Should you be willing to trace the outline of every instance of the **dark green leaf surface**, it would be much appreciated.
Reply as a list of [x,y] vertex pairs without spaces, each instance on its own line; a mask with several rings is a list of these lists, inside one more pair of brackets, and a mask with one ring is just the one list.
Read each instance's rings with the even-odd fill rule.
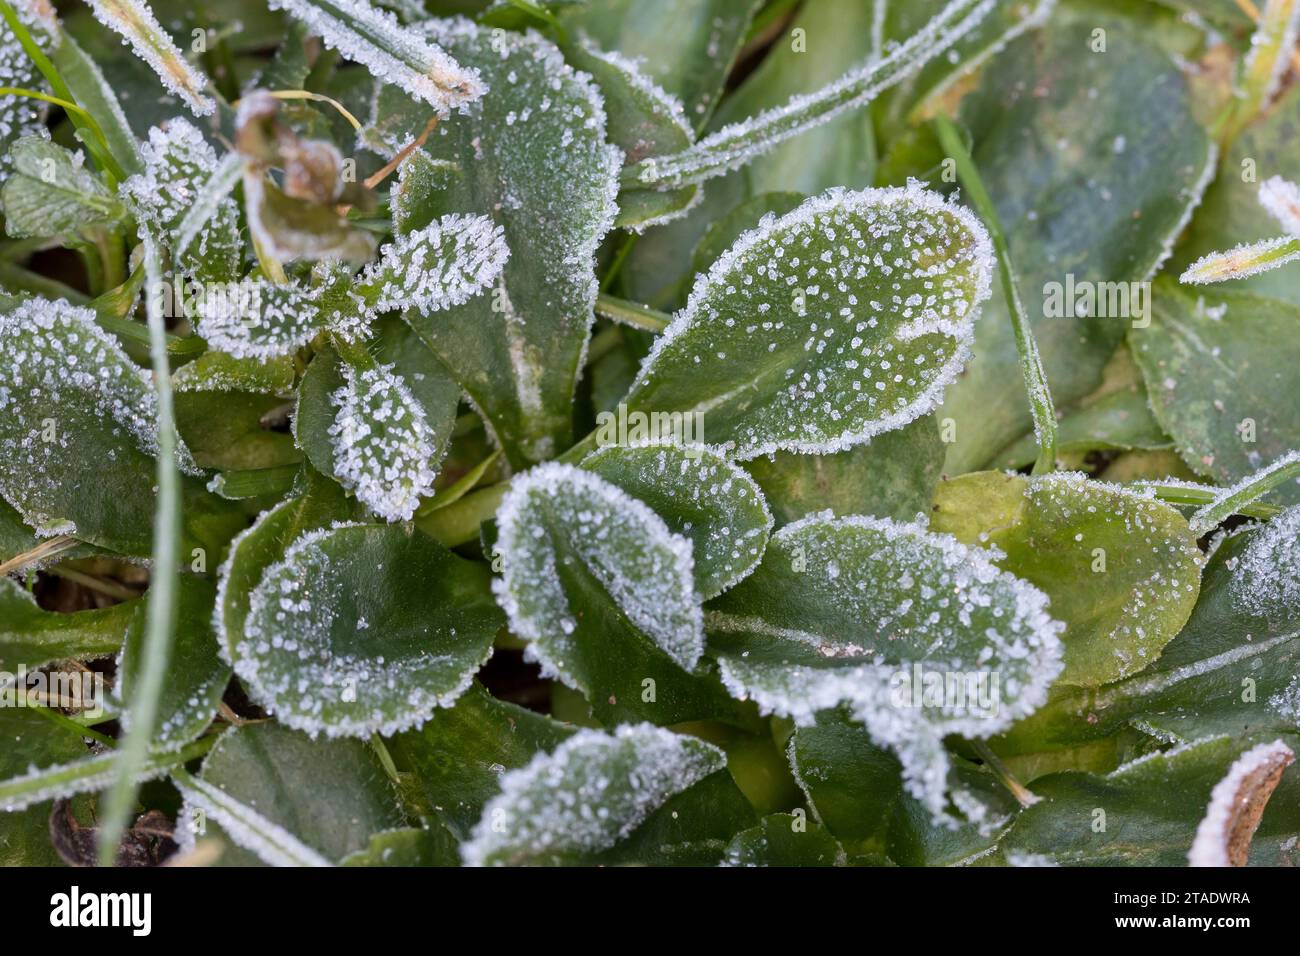
[[231,646],[232,664],[251,695],[289,726],[330,736],[366,736],[373,732],[389,734],[423,723],[435,707],[447,707],[467,688],[473,675],[491,654],[492,641],[503,620],[491,597],[488,571],[481,565],[459,558],[428,537],[393,526],[337,525],[295,538],[279,561],[267,567],[249,597],[241,635]]
[[352,853],[368,849],[372,835],[404,825],[393,787],[372,750],[364,743],[351,740],[317,741],[276,724],[262,723],[226,731],[207,757],[197,778],[179,775],[177,779],[187,803],[181,812],[184,820],[216,823],[235,843],[274,865],[319,865],[339,862]]
[[[1226,287],[1201,290],[1194,294],[1169,282],[1156,284],[1155,313],[1150,328],[1131,330],[1130,343],[1144,375],[1155,416],[1173,437],[1179,453],[1193,471],[1220,484],[1231,485],[1300,445],[1300,392],[1293,387],[1300,347],[1294,332],[1300,313],[1295,305]],[[1300,484],[1289,482],[1276,490],[1275,497],[1285,504],[1300,502]]]
[[[1093,22],[1085,15],[1056,17],[1051,25],[1014,41],[984,72],[979,88],[962,103],[961,118],[974,134],[974,158],[1004,226],[1053,397],[1062,408],[1093,391],[1134,316],[1078,318],[1044,316],[1050,283],[1058,283],[1063,297],[1069,275],[1078,283],[1129,283],[1147,279],[1168,250],[1210,174],[1211,143],[1192,115],[1189,90],[1174,62],[1135,31],[1119,23],[1108,25],[1106,53],[1093,53],[1089,46]],[[1031,430],[1010,319],[998,293],[977,330],[974,361],[949,394],[941,415],[955,420],[956,440],[949,448],[946,470],[955,475],[985,466],[1002,449]]]
[[[617,153],[604,142],[605,109],[593,81],[564,64],[559,50],[538,35],[502,34],[504,55],[496,51],[492,32],[459,20],[427,23],[430,33],[462,63],[479,69],[491,90],[466,113],[443,121],[425,146],[433,159],[456,163],[460,173],[449,192],[430,198],[442,213],[490,214],[504,227],[510,255],[498,287],[462,306],[428,317],[410,311],[406,316],[486,416],[515,467],[558,455],[573,437],[569,405],[585,351],[597,288],[593,256],[614,218]],[[387,86],[379,91],[378,125],[367,134],[391,152],[429,116],[410,109],[406,94]],[[404,223],[415,229],[429,221],[423,217]]]
[[712,598],[744,578],[760,561],[773,522],[761,489],[746,472],[719,455],[700,447],[687,448],[666,444],[631,447],[607,446],[584,458],[581,467],[595,473],[651,507],[672,531],[692,541],[696,590],[705,599]]
[[942,482],[936,497],[932,526],[972,545],[997,547],[1004,556],[994,558],[1000,566],[1037,586],[1050,597],[1052,614],[1066,623],[1063,683],[1095,687],[1137,672],[1156,660],[1164,646],[1179,632],[1194,607],[1199,589],[1201,556],[1186,521],[1173,507],[1070,472],[1030,478],[985,471]]

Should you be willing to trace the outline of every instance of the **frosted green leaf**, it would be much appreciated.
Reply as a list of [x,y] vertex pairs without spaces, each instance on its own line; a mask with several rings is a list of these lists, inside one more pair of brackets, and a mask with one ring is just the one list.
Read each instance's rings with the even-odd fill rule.
[[[1219,485],[1232,486],[1300,447],[1300,391],[1293,387],[1300,356],[1300,339],[1290,335],[1300,317],[1300,307],[1278,298],[1227,288],[1190,289],[1162,278],[1154,284],[1153,317],[1149,327],[1129,331],[1129,344],[1142,373],[1155,418],[1174,441],[1177,452],[1192,471]],[[1300,484],[1289,480],[1273,489],[1270,501],[1285,505],[1300,502]]]
[[449,215],[416,230],[400,235],[383,249],[379,261],[368,266],[357,282],[357,291],[374,313],[409,307],[426,314],[461,305],[490,285],[500,273],[509,255],[503,229],[484,216]]
[[208,83],[207,78],[184,57],[144,0],[88,0],[97,20],[123,37],[123,42],[129,43],[138,57],[152,68],[168,91],[177,96],[198,116],[205,116],[216,111],[216,102],[203,92]]
[[1060,624],[1047,614],[1048,598],[1035,587],[998,568],[987,553],[921,527],[883,519],[814,515],[778,530],[770,540],[762,564],[749,578],[711,604],[706,617],[709,653],[718,659],[723,680],[734,694],[754,700],[762,711],[793,719],[800,726],[812,726],[818,713],[843,704],[878,744],[892,748],[901,760],[906,788],[937,819],[943,819],[950,761],[942,741],[949,733],[978,738],[993,736],[1042,704],[1061,666]]
[[792,522],[812,513],[829,510],[837,515],[870,515],[908,521],[929,510],[942,469],[945,447],[933,414],[921,418],[900,429],[877,436],[871,442],[831,455],[803,455],[785,452],[754,458],[744,466],[759,484],[779,525]]
[[778,219],[766,218],[698,279],[687,306],[653,346],[627,399],[629,411],[703,413],[705,442],[745,459],[779,450],[824,454],[849,448],[910,422],[935,407],[968,358],[979,304],[989,296],[992,256],[987,232],[972,214],[933,193],[913,187],[849,192],[832,190]]
[[439,710],[421,729],[405,732],[387,741],[391,755],[399,765],[410,770],[412,783],[442,821],[460,840],[466,838],[482,816],[484,804],[497,794],[501,773],[523,767],[540,751],[549,751],[575,731],[573,726],[497,698],[476,682],[449,708]]
[[[120,193],[134,211],[137,218],[154,231],[162,242],[176,252],[181,250],[178,233],[218,166],[216,152],[194,125],[178,116],[149,131],[149,140],[140,150],[145,169],[121,183]],[[180,258],[185,269],[205,278],[224,281],[237,275],[241,262],[241,244],[238,231],[238,209],[230,198],[220,198],[211,206],[209,218],[192,241],[186,244]]]
[[[632,165],[650,156],[673,153],[689,147],[694,141],[694,132],[686,117],[683,104],[650,77],[644,64],[586,42],[566,45],[566,56],[573,65],[591,75],[600,86],[608,115],[608,138],[624,152],[624,165]],[[691,210],[704,195],[701,186],[692,185],[676,190],[635,190],[621,195],[616,226],[641,231],[679,218]]]
[[[218,658],[218,644],[212,628],[215,587],[209,580],[192,575],[182,575],[179,580],[177,623],[168,666],[168,677],[159,702],[153,744],[157,748],[172,748],[182,746],[200,735],[215,715],[231,676],[230,668]],[[145,599],[137,603],[117,663],[118,680],[113,693],[119,704],[123,730],[129,729],[134,690],[143,666],[147,593]]]
[[[33,766],[51,766],[73,761],[85,755],[87,749],[82,741],[34,711],[23,708],[2,708],[0,712],[0,740],[5,744],[0,749],[0,781],[26,772]],[[0,813],[0,866],[57,865],[63,862],[50,844],[50,822],[52,803],[32,804],[22,811]]]
[[966,475],[940,483],[931,515],[933,529],[952,534],[968,545],[992,547],[997,565],[1041,589],[1051,598],[1053,615],[1065,622],[1063,683],[1095,688],[1138,672],[1155,661],[1188,621],[1199,594],[1202,557],[1187,521],[1172,506],[1119,486],[1091,480],[1079,473],[1059,473],[1028,478],[1019,475],[985,472]]
[[247,278],[237,283],[227,283],[205,287],[196,306],[199,318],[198,330],[210,347],[236,358],[264,361],[292,354],[307,343],[327,326],[321,307],[322,287],[293,283],[279,284],[260,278]]
[[[10,145],[20,137],[39,133],[42,127],[42,103],[16,95],[0,97],[0,151],[3,155],[0,179],[8,174]],[[6,20],[0,19],[0,86],[13,88],[40,89],[44,83],[40,73]],[[22,3],[15,5],[15,12],[30,30],[35,13]],[[45,46],[43,31],[37,30],[32,34],[39,46]]]
[[373,834],[405,825],[390,782],[373,750],[363,742],[350,740],[315,741],[270,721],[231,729],[218,738],[197,777],[180,770],[172,777],[185,798],[176,833],[182,848],[192,845],[199,835],[222,830],[232,841],[271,865],[331,865],[368,846]]
[[[379,365],[368,371],[347,367],[332,349],[316,354],[299,384],[297,409],[293,421],[294,437],[315,468],[340,480],[373,510],[392,520],[403,520],[408,510],[419,507],[420,498],[429,496],[454,430],[461,389],[409,327],[395,318],[379,320],[365,348]],[[375,399],[359,402],[352,392],[367,381]],[[343,406],[334,396],[344,395]]]
[[[573,442],[573,397],[583,364],[598,291],[594,255],[615,218],[619,151],[606,142],[606,114],[601,94],[589,77],[566,64],[558,48],[538,34],[485,29],[463,19],[434,20],[419,27],[463,63],[479,68],[491,91],[463,112],[441,121],[424,146],[433,163],[454,163],[458,173],[445,176],[445,186],[406,197],[399,231],[416,231],[446,213],[490,214],[503,228],[511,256],[489,293],[429,317],[410,309],[404,315],[466,391],[516,470],[555,456]],[[367,144],[390,155],[411,140],[432,118],[430,111],[393,87],[380,87],[376,98],[375,123],[362,134]]]
[[623,173],[626,185],[663,188],[697,183],[739,167],[776,146],[870,102],[881,93],[929,63],[976,27],[994,7],[994,0],[953,0],[904,42],[881,55],[871,57],[830,84],[810,94],[794,97],[788,103],[718,130],[690,148],[672,155],[648,159]]
[[1300,505],[1294,506],[1253,533],[1233,566],[1234,573],[1230,581],[1229,590],[1233,608],[1273,622],[1287,620],[1300,605]]
[[1276,488],[1289,484],[1293,488],[1300,480],[1300,451],[1294,450],[1283,455],[1254,473],[1241,479],[1229,487],[1215,490],[1213,500],[1196,511],[1189,522],[1192,532],[1199,535],[1212,530],[1219,524]]
[[[1248,734],[1208,736],[1129,760],[1110,773],[1056,772],[1035,781],[1032,787],[1041,800],[1021,813],[999,844],[1009,858],[1031,854],[1060,866],[1186,866],[1190,851],[1198,842],[1198,824],[1215,803],[1215,790],[1241,761],[1257,770],[1276,765],[1284,755],[1274,741]],[[1295,866],[1296,831],[1300,824],[1297,799],[1299,778],[1293,771],[1284,775],[1252,839],[1247,825],[1233,840],[1242,865]],[[1086,825],[1098,807],[1107,810],[1107,827]],[[1300,743],[1290,735],[1281,742],[1291,750]],[[1192,863],[1205,861],[1202,842]],[[1247,800],[1234,808],[1243,812],[1251,805]],[[1216,814],[1215,824],[1227,822]]]
[[14,237],[50,237],[116,222],[124,216],[124,208],[92,172],[84,168],[84,154],[71,152],[39,135],[31,135],[18,140],[9,152],[13,170],[0,190],[0,199],[3,203],[7,234]]
[[330,737],[393,733],[425,723],[436,707],[450,706],[469,685],[475,672],[488,658],[502,618],[491,597],[487,567],[457,557],[426,536],[386,526],[341,525],[300,535],[286,550],[282,559],[268,566],[248,599],[247,615],[230,651],[235,670],[254,698],[290,727]]
[[1253,243],[1241,244],[1227,251],[1209,253],[1192,263],[1180,277],[1180,281],[1187,284],[1205,284],[1247,278],[1279,267],[1300,258],[1300,239],[1288,235]]
[[1277,537],[1263,537],[1263,529],[1247,527],[1223,539],[1208,561],[1198,602],[1190,620],[1153,665],[1125,679],[1096,689],[1058,687],[1042,709],[1015,727],[999,744],[999,751],[1011,754],[1055,751],[1097,741],[1132,725],[1163,743],[1185,743],[1210,735],[1226,734],[1236,737],[1249,733],[1295,733],[1300,730],[1300,605],[1290,598],[1300,577],[1300,549],[1293,544],[1300,532],[1293,518],[1288,529],[1275,524]]
[[579,627],[584,608],[571,604],[569,579],[580,576],[592,578],[636,630],[683,669],[693,669],[702,654],[704,641],[699,598],[695,591],[693,551],[690,541],[673,531],[651,508],[596,474],[552,462],[535,468],[514,481],[496,516],[499,527],[497,546],[503,562],[503,577],[493,585],[513,632],[531,642],[527,653],[542,664],[543,671],[581,690],[589,690]]
[[266,569],[280,559],[295,539],[306,532],[327,528],[333,523],[354,517],[340,486],[307,468],[291,496],[265,511],[230,543],[226,558],[218,571],[218,592],[213,621],[223,661],[232,662],[233,649],[243,638],[251,593],[260,582]]
[[363,65],[378,79],[402,89],[410,97],[424,101],[443,115],[482,96],[486,89],[476,70],[462,67],[439,47],[415,30],[403,26],[392,13],[375,8],[366,0],[270,0],[270,8],[283,10],[303,22],[330,47],[345,57]]
[[581,467],[598,475],[652,508],[672,531],[692,541],[696,589],[706,601],[741,581],[761,560],[773,519],[757,483],[744,471],[721,456],[702,447],[681,447],[667,443],[604,447],[583,459]]
[[[104,789],[115,780],[117,752],[111,751],[83,757],[63,763],[29,767],[25,772],[0,781],[0,812],[13,812],[47,801]],[[207,749],[206,743],[198,743],[177,751],[158,750],[150,753],[135,778],[137,783],[162,777],[170,769],[195,758]]]
[[[225,352],[210,350],[182,366],[173,375],[173,385],[177,393],[218,392],[238,392],[264,394],[284,394],[292,390],[295,374],[293,359],[288,354],[264,361],[255,357],[236,358]],[[177,414],[184,414],[183,408]]]
[[461,851],[466,865],[556,865],[583,862],[627,838],[666,801],[726,767],[725,755],[712,745],[645,724],[620,726],[613,734],[584,729],[562,743],[550,754],[539,754],[526,767],[506,773],[501,780],[501,793],[486,805],[482,819]]
[[221,788],[195,777],[182,770],[176,770],[171,780],[184,799],[178,816],[182,826],[175,835],[178,845],[183,853],[192,850],[195,844],[194,838],[187,828],[202,827],[205,836],[210,826],[229,836],[236,845],[248,850],[258,859],[271,866],[308,868],[329,867],[333,864],[313,848],[305,844],[286,829],[258,812],[256,808],[231,796]]
[[422,498],[431,494],[437,474],[437,437],[418,401],[392,366],[379,365],[362,371],[346,364],[342,367],[345,385],[330,397],[337,414],[328,432],[333,443],[334,476],[372,512],[388,521],[410,521]]
[[[730,73],[745,44],[761,0],[657,0],[653,5],[637,0],[602,0],[574,4],[562,13],[561,22],[571,37],[585,38],[640,65],[646,75],[683,104],[689,121],[697,130],[706,123],[722,95]],[[673,36],[671,44],[662,42],[665,35]]]
[[113,654],[120,646],[139,602],[125,602],[105,608],[66,613],[46,611],[39,606],[34,597],[15,580],[6,576],[0,580],[0,670],[14,675],[20,666],[33,669],[49,662],[64,659],[86,660]]
[[[156,396],[145,371],[132,364],[115,339],[98,327],[92,310],[32,297],[0,317],[0,493],[40,535],[67,533],[111,549],[134,553],[141,547],[147,553],[155,481],[153,457],[157,454]],[[178,446],[178,464],[192,475],[199,472],[183,445]]]

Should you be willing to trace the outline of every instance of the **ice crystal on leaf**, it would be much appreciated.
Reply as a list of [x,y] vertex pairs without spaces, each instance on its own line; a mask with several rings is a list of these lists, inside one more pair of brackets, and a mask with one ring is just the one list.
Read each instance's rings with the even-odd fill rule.
[[[6,20],[0,19],[0,87],[39,89],[43,87],[42,76]],[[1,96],[0,101],[0,163],[9,166],[8,148],[10,144],[25,135],[41,131],[42,104],[34,100],[17,96]],[[35,20],[33,12],[23,3],[16,3],[14,8],[20,20],[30,28]],[[46,34],[37,29],[32,35],[40,46]]]
[[834,518],[828,514],[813,515],[780,529],[772,538],[762,564],[748,579],[710,605],[706,618],[710,654],[718,659],[723,680],[734,694],[753,699],[762,710],[811,726],[818,712],[844,704],[877,743],[897,751],[907,788],[937,818],[943,819],[950,764],[942,739],[950,733],[979,738],[992,737],[1041,705],[1061,666],[1063,625],[1049,617],[1047,596],[1030,584],[996,567],[988,553],[918,526],[865,517]]
[[273,710],[281,722],[314,735],[365,736],[374,731],[387,735],[424,723],[436,707],[450,706],[468,687],[476,670],[489,658],[502,615],[492,602],[486,568],[457,557],[424,535],[409,535],[398,527],[342,524],[301,535],[285,552],[281,560],[267,567],[250,598],[242,636],[231,651],[235,672],[247,683],[254,698]]
[[202,92],[208,83],[207,78],[187,61],[170,36],[162,27],[148,5],[142,0],[88,0],[97,20],[123,37],[123,42],[129,43],[140,58],[152,68],[169,92],[179,97],[199,117],[215,112],[216,102]]
[[[215,150],[192,123],[180,116],[150,130],[149,139],[140,150],[144,170],[121,183],[120,194],[144,224],[153,230],[164,244],[172,246],[175,235],[218,165]],[[181,258],[185,268],[215,278],[229,278],[239,268],[238,211],[232,199],[222,198],[194,242],[188,245]]]
[[628,837],[666,801],[726,766],[724,753],[708,743],[647,724],[623,725],[611,733],[584,729],[559,745],[552,754],[540,753],[529,764],[502,776],[500,793],[485,805],[483,817],[461,850],[467,865],[551,865],[584,861]]
[[531,642],[526,653],[541,663],[545,672],[582,687],[570,670],[570,659],[576,655],[574,635],[581,609],[572,606],[566,579],[587,574],[595,579],[630,622],[682,668],[693,669],[703,652],[704,639],[699,598],[695,592],[692,543],[669,529],[663,519],[642,502],[593,473],[562,464],[544,464],[516,479],[496,515],[499,526],[498,548],[503,560],[503,577],[493,585],[515,633]]
[[500,273],[509,255],[503,229],[484,216],[447,215],[420,229],[399,236],[382,250],[381,259],[367,267],[358,281],[358,291],[375,313],[413,306],[425,314],[460,305],[490,285]]
[[392,13],[375,8],[366,0],[270,0],[270,8],[283,10],[303,22],[330,47],[345,57],[363,65],[378,79],[401,88],[410,96],[422,100],[444,115],[452,109],[479,98],[486,91],[477,71],[461,67],[441,49],[414,31],[403,26]]
[[1234,606],[1250,614],[1270,618],[1287,618],[1300,603],[1300,504],[1291,508],[1252,534],[1241,555],[1230,584]]
[[343,369],[346,385],[331,396],[338,413],[329,432],[335,448],[335,477],[374,513],[388,521],[410,520],[422,498],[432,493],[436,476],[435,437],[422,409],[401,377],[389,365],[360,370],[345,364]]
[[698,279],[687,306],[654,344],[626,401],[630,410],[705,414],[708,441],[746,459],[781,450],[823,455],[866,442],[874,435],[900,427],[936,407],[969,357],[978,307],[990,294],[992,251],[986,230],[970,212],[914,185],[904,188],[828,191],[779,219],[767,217]]
[[[42,533],[72,532],[67,520],[90,476],[91,462],[81,458],[81,442],[102,431],[123,438],[139,452],[151,457],[158,453],[156,397],[147,373],[132,363],[114,338],[98,327],[93,310],[33,297],[0,316],[0,466],[0,495],[21,512],[25,521]],[[178,465],[193,474],[199,473],[183,444],[178,446]]]
[[206,291],[199,303],[199,332],[211,347],[237,358],[265,360],[291,354],[308,342],[326,326],[320,310],[320,288],[291,283],[277,284],[264,279],[245,279],[241,283],[214,287]]

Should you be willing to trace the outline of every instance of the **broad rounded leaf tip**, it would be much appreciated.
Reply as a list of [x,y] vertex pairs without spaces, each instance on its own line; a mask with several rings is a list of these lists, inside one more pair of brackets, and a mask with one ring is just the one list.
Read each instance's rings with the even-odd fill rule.
[[584,729],[558,746],[552,754],[540,753],[527,765],[502,776],[500,793],[486,804],[481,820],[460,850],[466,865],[552,865],[583,860],[610,848],[631,834],[668,799],[727,766],[723,752],[708,743],[647,724],[623,725],[611,733]]
[[781,450],[823,455],[867,442],[877,434],[899,428],[936,407],[969,358],[979,306],[990,294],[993,254],[987,231],[971,212],[913,184],[905,188],[829,191],[780,218],[767,217],[698,279],[687,305],[653,346],[626,401],[637,412],[677,412],[704,415],[704,441],[745,459]]
[[533,468],[515,481],[497,513],[499,532],[497,547],[503,561],[503,575],[493,586],[513,632],[530,642],[527,653],[542,664],[543,672],[583,688],[570,669],[570,659],[578,655],[575,633],[587,608],[574,606],[571,599],[578,588],[568,582],[573,575],[591,575],[633,625],[683,669],[692,670],[703,653],[704,637],[699,597],[695,591],[692,542],[673,532],[650,507],[594,473],[563,464],[550,463]]
[[734,694],[754,700],[762,710],[811,726],[819,712],[843,705],[879,744],[897,751],[908,790],[938,819],[944,820],[950,762],[942,740],[951,733],[979,739],[994,736],[1041,705],[1062,667],[1061,624],[1048,614],[1048,599],[1040,590],[994,565],[992,554],[916,525],[860,516],[837,518],[825,513],[802,519],[774,533],[758,571],[712,604],[706,618],[710,654],[719,660],[722,678]]
[[256,700],[274,712],[279,722],[317,736],[366,736],[371,733],[392,734],[424,723],[436,707],[448,707],[469,687],[474,674],[489,657],[502,616],[491,599],[486,568],[458,557],[423,535],[409,535],[398,527],[342,524],[301,535],[285,552],[282,559],[268,566],[248,600],[248,615],[230,653],[235,670]]

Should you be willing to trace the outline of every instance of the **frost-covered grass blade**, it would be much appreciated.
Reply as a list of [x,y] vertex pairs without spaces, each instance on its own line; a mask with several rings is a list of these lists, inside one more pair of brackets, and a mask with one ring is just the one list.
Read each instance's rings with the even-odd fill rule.
[[205,116],[216,111],[216,101],[204,92],[208,79],[184,57],[144,0],[88,0],[96,18],[103,24],[123,37],[132,47],[137,55],[154,70],[167,90],[181,99],[198,116]]
[[418,33],[401,25],[393,14],[375,7],[365,0],[269,0],[272,9],[281,9],[303,22],[329,46],[344,56],[364,65],[378,80],[398,86],[409,95],[427,103],[442,114],[480,97],[486,91],[477,71],[460,66],[440,48]]
[[872,59],[816,93],[794,99],[781,108],[768,111],[746,121],[728,126],[678,154],[648,159],[624,171],[624,187],[674,188],[706,180],[732,170],[779,144],[836,117],[846,111],[866,104],[937,56],[976,26],[993,9],[993,0],[954,0],[920,31],[881,59]]

